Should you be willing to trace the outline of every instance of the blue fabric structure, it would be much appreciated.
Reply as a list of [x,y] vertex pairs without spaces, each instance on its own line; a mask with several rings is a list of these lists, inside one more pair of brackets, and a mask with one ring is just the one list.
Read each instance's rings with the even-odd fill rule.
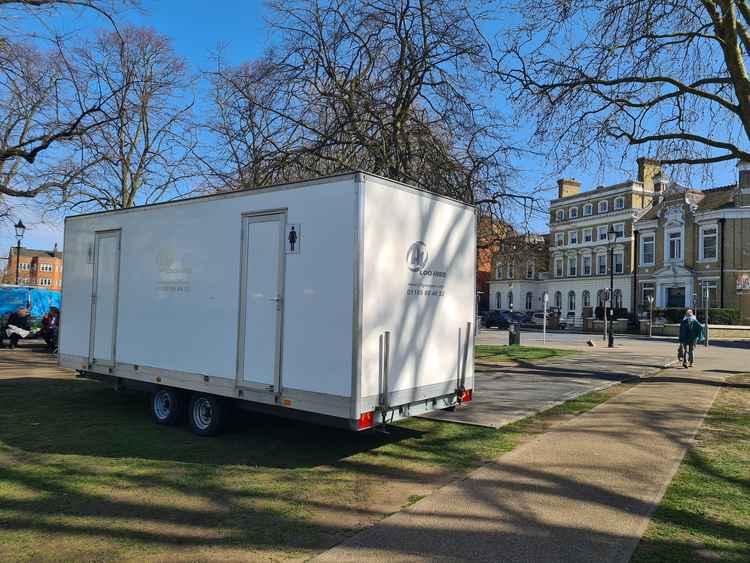
[[16,311],[21,308],[29,308],[32,317],[39,318],[45,315],[49,310],[52,305],[60,308],[61,294],[59,291],[55,291],[37,288],[19,287],[7,287],[0,287],[0,315],[8,314]]

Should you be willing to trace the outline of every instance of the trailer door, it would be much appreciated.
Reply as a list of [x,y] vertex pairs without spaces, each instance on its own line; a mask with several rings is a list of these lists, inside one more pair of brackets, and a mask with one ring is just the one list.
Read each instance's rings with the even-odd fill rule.
[[281,333],[283,304],[283,278],[285,251],[283,240],[286,222],[284,213],[259,214],[243,216],[242,237],[240,315],[237,385],[248,387],[259,387],[269,390],[280,390]]
[[95,233],[94,249],[94,272],[92,290],[92,312],[89,349],[89,362],[112,367],[115,363],[118,289],[119,281],[120,246],[120,230]]

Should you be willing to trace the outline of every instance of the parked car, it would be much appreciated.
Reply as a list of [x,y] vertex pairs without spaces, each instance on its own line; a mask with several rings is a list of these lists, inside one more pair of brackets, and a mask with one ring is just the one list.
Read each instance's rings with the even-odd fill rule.
[[[560,328],[564,329],[566,327],[566,323],[560,320],[560,316],[559,313],[553,312],[547,312],[547,328]],[[544,311],[533,312],[530,323],[538,327],[543,327],[544,323]]]
[[486,313],[484,317],[484,326],[487,328],[493,328],[504,329],[508,328],[509,324],[509,320],[505,311],[494,310]]

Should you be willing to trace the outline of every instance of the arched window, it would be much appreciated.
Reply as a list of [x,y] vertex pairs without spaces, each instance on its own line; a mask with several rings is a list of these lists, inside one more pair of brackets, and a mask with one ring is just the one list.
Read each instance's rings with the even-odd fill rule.
[[511,291],[509,291],[507,297],[508,304],[508,308],[511,309],[513,308],[513,292]]
[[554,298],[555,307],[562,309],[562,293],[558,290],[555,294],[555,300]]
[[532,292],[528,292],[526,293],[525,302],[525,307],[527,311],[531,311],[533,308],[533,296]]
[[597,302],[599,307],[603,307],[604,306],[605,296],[604,290],[598,290],[597,295]]
[[591,296],[589,291],[585,290],[582,294],[582,306],[585,307],[590,307],[591,305]]
[[575,292],[573,291],[569,291],[568,296],[568,310],[571,311],[575,311],[576,307],[576,301]]
[[614,303],[613,307],[616,309],[621,309],[622,307],[622,292],[620,289],[616,289],[615,291],[614,289]]
[[501,309],[501,303],[502,305],[501,296],[501,292],[496,292],[496,309]]

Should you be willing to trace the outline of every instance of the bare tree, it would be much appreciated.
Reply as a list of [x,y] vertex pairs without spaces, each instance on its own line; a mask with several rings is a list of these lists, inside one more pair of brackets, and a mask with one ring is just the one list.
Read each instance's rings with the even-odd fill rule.
[[40,48],[37,34],[19,32],[17,26],[24,18],[48,16],[59,8],[77,8],[96,11],[113,23],[112,16],[122,3],[116,0],[0,0],[0,195],[31,198],[53,189],[64,188],[77,173],[75,164],[57,150],[109,120],[103,106],[107,100],[107,93],[92,91],[82,87],[77,71],[66,58],[67,48],[59,38],[47,37],[45,46]]
[[[353,169],[362,169],[486,207],[486,213],[500,214],[512,191],[509,180],[512,175],[511,155],[518,150],[510,145],[502,115],[493,109],[493,89],[498,87],[492,46],[481,30],[495,17],[492,3],[452,0],[296,0],[272,2],[272,27],[283,40],[263,60],[238,68],[220,68],[214,74],[216,115],[221,126],[212,130],[225,139],[226,161],[233,161],[237,185],[254,185],[269,178],[290,180]],[[244,166],[254,171],[252,175],[242,176]],[[227,128],[227,115],[236,122]]]
[[131,207],[138,204],[155,202],[165,197],[176,198],[190,192],[196,186],[192,181],[197,167],[192,153],[198,139],[192,117],[193,100],[191,91],[192,83],[185,61],[175,54],[168,39],[149,29],[128,26],[118,33],[102,32],[93,43],[77,51],[80,64],[88,74],[88,83],[97,85],[108,93],[103,109],[110,119],[79,137],[77,149],[85,173],[76,177],[64,194],[66,202],[77,207],[110,209]]
[[604,159],[612,155],[613,142],[648,152],[668,164],[709,164],[735,159],[750,160],[750,82],[746,60],[750,50],[750,1],[736,0],[540,0],[531,10],[526,3],[515,6],[523,22],[508,33],[503,72],[511,84],[521,113],[536,117],[536,139],[549,142],[563,164],[597,150]]

